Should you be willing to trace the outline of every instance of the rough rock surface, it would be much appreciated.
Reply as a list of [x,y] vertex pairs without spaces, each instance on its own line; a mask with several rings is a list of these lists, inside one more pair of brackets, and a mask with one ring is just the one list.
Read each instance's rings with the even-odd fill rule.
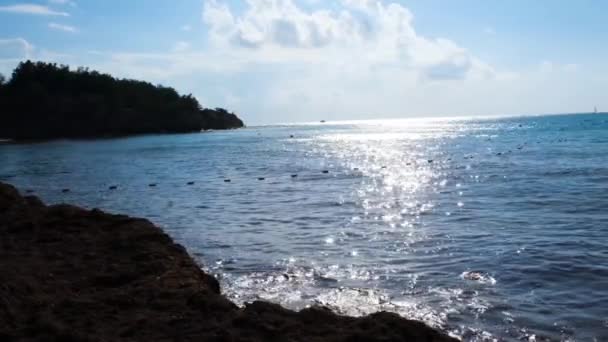
[[13,186],[0,183],[0,341],[7,341],[255,341],[455,341],[422,323],[405,319],[390,313],[379,313],[361,318],[339,316],[323,308],[313,308],[295,312],[270,303],[255,302],[241,309],[221,295],[217,279],[203,272],[181,246],[175,243],[163,231],[146,220],[104,213],[98,210],[86,210],[69,205],[46,206],[36,197],[22,197]]

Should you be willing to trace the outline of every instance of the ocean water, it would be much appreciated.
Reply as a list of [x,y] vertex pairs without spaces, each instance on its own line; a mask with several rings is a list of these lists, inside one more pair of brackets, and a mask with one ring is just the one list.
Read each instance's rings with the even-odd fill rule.
[[608,341],[608,114],[481,119],[415,119],[253,127],[242,130],[181,135],[146,136],[98,141],[58,141],[30,144],[0,144],[0,179],[35,193],[50,203],[67,202],[151,219],[182,244],[211,272],[219,277],[224,290],[237,304],[262,298],[296,309],[315,304],[324,304],[341,313],[359,315],[386,309],[427,323],[468,341]]

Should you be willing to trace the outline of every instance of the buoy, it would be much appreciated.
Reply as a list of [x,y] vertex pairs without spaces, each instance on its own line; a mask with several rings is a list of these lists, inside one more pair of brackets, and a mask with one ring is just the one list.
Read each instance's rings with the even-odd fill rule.
[[231,182],[231,180],[229,179],[224,179],[224,182],[229,183],[227,182]]
[[156,187],[157,184],[155,183],[151,183],[150,182],[149,187]]
[[32,193],[35,191],[31,189],[27,189],[26,192],[27,193]]
[[196,183],[193,181],[189,181],[191,182],[187,182],[187,185],[193,185]]
[[263,177],[258,177],[259,182],[260,181],[265,180],[265,178]]
[[70,192],[70,189],[66,188],[64,189],[62,189],[62,193],[66,193]]
[[426,161],[429,163],[433,163],[433,161],[434,160],[430,159]]
[[117,189],[117,186],[109,186],[109,190],[113,190]]
[[292,173],[291,178],[295,178],[299,176],[297,174],[293,174]]
[[323,169],[322,173],[326,174],[330,172],[328,170],[324,170]]
[[495,154],[498,156],[501,156],[502,154],[503,153],[499,152]]
[[290,135],[290,138],[294,138],[294,135]]
[[383,166],[380,168],[385,169],[387,168],[387,166]]
[[352,170],[357,171],[359,170],[359,168],[355,168]]

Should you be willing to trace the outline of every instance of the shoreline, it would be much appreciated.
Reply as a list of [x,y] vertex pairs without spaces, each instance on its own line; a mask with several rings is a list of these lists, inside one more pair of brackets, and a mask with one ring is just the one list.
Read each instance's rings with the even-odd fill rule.
[[314,307],[295,312],[272,303],[257,301],[240,308],[222,295],[219,283],[214,277],[204,272],[185,250],[158,227],[144,219],[105,213],[97,209],[87,210],[69,205],[46,206],[35,196],[22,196],[13,186],[0,182],[0,336],[1,340],[138,341],[175,340],[186,341],[458,341],[420,322],[406,319],[393,313],[381,312],[358,318],[338,315],[323,307]]

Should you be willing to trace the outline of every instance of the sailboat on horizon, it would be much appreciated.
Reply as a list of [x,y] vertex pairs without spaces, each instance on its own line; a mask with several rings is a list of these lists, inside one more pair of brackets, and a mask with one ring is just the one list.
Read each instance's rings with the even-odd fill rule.
[[597,107],[596,105],[594,108],[594,114],[598,114]]

